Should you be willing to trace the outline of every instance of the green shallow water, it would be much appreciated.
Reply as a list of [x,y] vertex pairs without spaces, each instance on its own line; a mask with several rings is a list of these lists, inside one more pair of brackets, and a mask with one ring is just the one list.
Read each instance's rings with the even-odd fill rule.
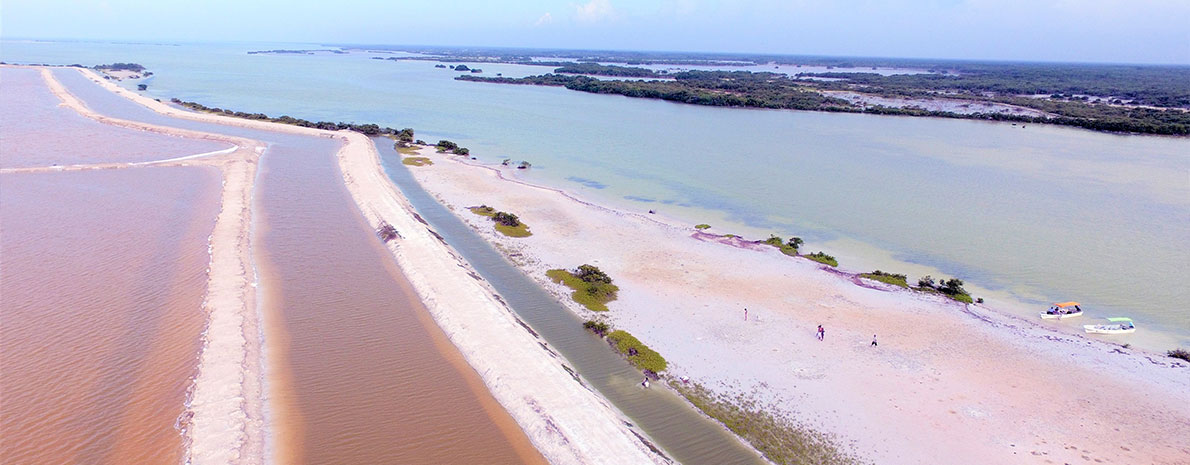
[[[841,258],[843,267],[859,271],[875,268],[919,274],[958,276],[993,304],[1030,316],[1051,300],[1080,300],[1091,318],[1126,314],[1144,329],[1126,341],[1158,350],[1190,345],[1190,273],[1190,139],[1113,135],[1061,127],[937,119],[701,107],[537,87],[454,82],[452,71],[433,68],[433,62],[371,60],[369,55],[247,55],[248,50],[314,47],[297,44],[154,45],[4,42],[1,59],[12,62],[84,63],[136,61],[155,71],[147,93],[164,99],[173,97],[234,109],[318,120],[369,122],[416,129],[421,140],[450,139],[470,148],[479,159],[496,163],[505,157],[533,162],[527,180],[566,189],[591,200],[637,211],[652,209],[686,221],[712,223],[719,231],[755,236],[800,234],[812,250],[823,249]],[[482,64],[485,74],[524,75],[545,72],[549,68]]]

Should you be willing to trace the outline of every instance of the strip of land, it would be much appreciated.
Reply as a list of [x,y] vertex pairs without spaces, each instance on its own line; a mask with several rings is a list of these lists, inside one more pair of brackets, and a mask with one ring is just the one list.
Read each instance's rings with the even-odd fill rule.
[[[903,290],[782,253],[775,247],[754,246],[700,231],[680,221],[604,208],[560,191],[523,182],[515,168],[483,165],[426,149],[420,153],[434,163],[409,168],[424,187],[508,255],[511,260],[581,315],[629,332],[668,359],[670,378],[680,386],[708,387],[707,398],[773,414],[860,456],[881,463],[1186,463],[1190,451],[1190,364],[1102,339],[1047,328],[986,305],[965,305],[940,296]],[[620,289],[608,312],[591,312],[570,299],[572,291],[547,279],[547,269],[573,269],[583,264],[597,265]],[[534,229],[531,237],[511,238],[497,233],[489,219],[465,210],[482,204],[515,213]],[[819,324],[827,329],[822,342],[814,336]]]
[[42,172],[136,168],[156,166],[212,166],[220,169],[222,180],[221,207],[208,243],[210,262],[204,306],[208,319],[187,414],[179,423],[187,434],[187,463],[262,463],[263,437],[260,432],[261,412],[261,396],[254,380],[259,377],[250,368],[259,366],[258,344],[253,336],[257,328],[251,245],[251,200],[258,158],[265,148],[264,143],[244,138],[161,126],[109,117],[95,113],[57,81],[48,69],[42,68],[41,73],[51,91],[66,106],[84,116],[104,124],[186,138],[213,140],[233,144],[231,149],[146,162],[59,166],[10,169],[4,172]]
[[[339,154],[340,166],[348,188],[364,216],[377,229],[383,222],[396,227],[402,237],[389,243],[390,250],[436,320],[496,398],[526,432],[531,441],[551,463],[570,464],[592,463],[609,460],[625,463],[664,463],[664,459],[650,451],[614,408],[567,373],[557,355],[544,349],[542,342],[521,327],[512,314],[487,285],[472,278],[464,262],[423,225],[417,222],[412,209],[384,174],[371,141],[361,133],[329,131],[180,110],[113,85],[88,70],[83,70],[91,79],[114,92],[165,115],[205,122],[314,136],[339,138],[345,143]],[[191,463],[256,463],[263,457],[263,426],[258,403],[216,401],[247,395],[243,383],[255,378],[248,371],[254,362],[239,358],[235,367],[228,363],[205,369],[196,382],[191,423]],[[213,315],[203,362],[218,338],[219,347],[233,352],[241,341],[231,333],[253,334],[251,295],[240,299],[244,311],[217,321]],[[219,356],[219,361],[230,362],[237,356]]]

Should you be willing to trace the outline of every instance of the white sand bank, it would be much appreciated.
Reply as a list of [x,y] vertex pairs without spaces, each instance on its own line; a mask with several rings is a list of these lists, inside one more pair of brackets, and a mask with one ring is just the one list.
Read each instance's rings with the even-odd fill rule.
[[103,116],[88,108],[55,79],[48,69],[41,68],[42,75],[51,91],[68,107],[82,115],[105,124],[181,137],[215,140],[232,144],[230,149],[147,162],[129,163],[108,163],[35,168],[27,171],[70,171],[74,170],[140,168],[154,166],[212,166],[220,169],[222,178],[221,205],[208,244],[210,259],[207,290],[203,305],[208,317],[197,373],[190,395],[187,413],[179,422],[186,434],[188,463],[197,464],[263,463],[262,424],[259,387],[255,385],[259,353],[255,335],[257,330],[252,269],[251,234],[251,200],[258,158],[266,146],[262,143],[244,138],[166,127]]
[[[346,144],[339,153],[340,167],[349,191],[373,226],[383,219],[396,227],[404,237],[388,245],[397,261],[441,328],[480,375],[495,397],[525,431],[528,437],[547,459],[556,464],[615,463],[664,463],[663,459],[650,452],[624,424],[618,413],[599,395],[578,384],[562,367],[562,361],[540,346],[537,339],[519,327],[509,309],[497,300],[486,285],[469,277],[466,265],[446,246],[436,240],[422,224],[416,222],[409,205],[384,174],[370,140],[355,132],[334,132],[181,110],[119,87],[86,69],[81,72],[110,90],[158,112],[175,117],[227,125],[316,136],[342,138]],[[237,450],[254,451],[251,438],[261,426],[250,412],[247,418],[230,411],[235,405],[224,405],[225,416],[195,412],[192,429],[192,463],[250,463],[250,459],[225,453],[237,440],[245,443]],[[231,315],[217,323],[214,317],[208,335],[228,333],[229,349],[235,338],[229,336],[239,320]],[[210,390],[212,402],[199,402],[200,392],[196,384],[195,405],[217,411],[218,390]],[[211,383],[211,388],[237,389],[229,383]],[[237,422],[242,423],[248,432],[233,434]],[[238,318],[248,319],[248,313],[241,313]]]
[[[423,186],[508,253],[521,268],[567,302],[570,291],[547,281],[543,271],[592,263],[607,272],[622,289],[610,312],[596,315],[571,304],[583,316],[607,318],[615,327],[626,329],[669,359],[673,375],[685,375],[722,393],[751,395],[800,423],[831,434],[858,455],[882,463],[1190,463],[1190,365],[1161,355],[1045,328],[986,306],[967,306],[937,297],[856,285],[852,276],[826,272],[810,260],[786,257],[770,246],[737,247],[694,233],[693,225],[659,221],[654,215],[627,213],[580,202],[560,192],[516,181],[516,169],[472,165],[457,157],[424,152],[435,164],[409,168]],[[490,221],[464,210],[481,204],[517,214],[531,229],[533,236],[517,240],[496,234]],[[826,326],[825,342],[813,337],[818,324]],[[874,333],[880,338],[878,348],[870,345]]]
[[382,220],[395,227],[402,237],[389,243],[389,248],[437,322],[470,364],[475,367],[494,396],[521,426],[534,444],[552,464],[611,463],[640,464],[665,462],[634,437],[608,403],[574,380],[562,367],[563,361],[552,357],[539,346],[539,340],[519,326],[509,309],[495,297],[492,290],[470,276],[473,271],[411,214],[412,208],[384,173],[374,146],[368,138],[356,133],[347,133],[348,142],[339,153],[339,163],[349,190],[371,225],[377,228]]

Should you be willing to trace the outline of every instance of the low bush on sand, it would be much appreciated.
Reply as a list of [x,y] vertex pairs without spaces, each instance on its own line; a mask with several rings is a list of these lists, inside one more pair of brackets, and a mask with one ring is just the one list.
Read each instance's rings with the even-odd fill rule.
[[820,251],[820,252],[813,253],[804,255],[803,256],[809,259],[833,267],[838,267],[838,262],[836,258],[830,255]]
[[520,238],[532,236],[532,234],[527,225],[520,221],[518,216],[509,212],[498,211],[491,207],[484,205],[467,208],[474,214],[491,218],[495,223],[495,229],[499,232],[509,237]]
[[584,328],[592,332],[601,337],[606,336],[610,329],[610,327],[607,323],[593,320],[589,320],[583,323]]
[[860,273],[860,277],[904,288],[909,288],[906,275],[902,274],[888,273],[877,270],[871,273]]
[[605,304],[615,300],[618,287],[612,283],[611,278],[594,266],[584,264],[573,272],[563,269],[557,269],[547,270],[546,275],[554,282],[565,285],[573,290],[572,296],[573,300],[590,310],[600,312],[609,310]]
[[622,330],[615,330],[608,334],[607,338],[617,351],[626,356],[633,365],[642,370],[656,374],[663,372],[667,367],[667,362],[660,354],[645,345],[632,335]]

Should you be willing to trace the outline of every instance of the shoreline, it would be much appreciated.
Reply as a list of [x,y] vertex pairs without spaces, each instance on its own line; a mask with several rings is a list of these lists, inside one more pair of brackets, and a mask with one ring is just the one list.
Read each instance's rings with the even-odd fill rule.
[[478,372],[492,394],[525,431],[535,446],[550,462],[555,464],[584,463],[603,457],[615,457],[625,463],[667,463],[637,439],[635,431],[623,426],[625,420],[607,401],[574,380],[559,362],[540,348],[545,343],[517,324],[512,312],[489,287],[470,277],[475,272],[415,217],[412,208],[384,172],[372,140],[361,134],[348,133],[348,141],[339,152],[339,164],[349,191],[367,220],[376,229],[383,220],[395,227],[402,236],[386,245],[438,324],[470,365]]
[[[600,395],[577,383],[536,339],[516,324],[510,310],[483,285],[468,278],[464,263],[449,247],[437,242],[428,230],[419,229],[411,208],[384,173],[371,140],[359,133],[322,130],[183,111],[117,86],[96,76],[92,70],[81,69],[83,74],[110,91],[167,116],[226,125],[314,136],[339,138],[345,142],[337,155],[345,183],[365,218],[373,223],[382,217],[410,235],[405,241],[415,241],[425,246],[415,249],[419,259],[411,259],[395,244],[389,243],[389,250],[418,293],[433,319],[481,378],[491,394],[514,419],[540,453],[553,463],[588,463],[610,456],[633,463],[666,463],[664,459],[652,453],[640,439],[643,434],[629,428],[620,414]],[[264,446],[270,445],[272,428],[265,428]],[[455,276],[444,285],[440,276]],[[519,364],[508,364],[510,358],[519,359]],[[485,321],[490,324],[473,325],[474,321]],[[459,283],[474,283],[460,288]],[[270,395],[265,385],[263,395]],[[427,267],[439,272],[426,272]],[[502,327],[506,331],[490,331]]]
[[[250,201],[257,160],[265,146],[256,141],[239,137],[173,128],[103,116],[90,109],[53,77],[48,68],[32,67],[39,70],[49,89],[65,106],[83,116],[103,124],[152,132],[170,136],[221,141],[232,145],[228,149],[146,162],[114,163],[6,170],[5,172],[46,172],[167,166],[204,166],[218,169],[221,179],[219,211],[208,239],[208,277],[201,308],[207,313],[193,379],[186,395],[185,412],[174,425],[182,432],[183,455],[188,463],[261,463],[252,459],[257,434],[253,422],[260,420],[253,405],[252,384],[243,378],[252,362],[252,345],[244,333],[256,325],[247,310],[255,306],[246,271],[252,260],[249,222],[251,217]],[[243,462],[234,459],[249,457]]]
[[[713,209],[701,210],[697,207],[635,203],[629,198],[610,195],[598,188],[583,192],[552,186],[561,184],[561,178],[528,178],[519,171],[490,160],[485,161],[481,156],[479,160],[448,158],[452,162],[488,170],[501,180],[536,189],[553,192],[577,203],[601,210],[652,222],[675,231],[684,231],[717,236],[722,240],[732,237],[747,241],[762,241],[771,230],[733,223],[721,211]],[[1138,321],[1147,315],[1138,316],[1109,308],[1093,308],[1081,319],[1071,324],[1071,319],[1039,320],[1038,315],[1052,300],[1037,296],[1022,295],[1015,288],[1000,286],[985,287],[979,282],[966,282],[969,297],[987,299],[986,304],[977,304],[1008,318],[1014,318],[1025,324],[1032,324],[1068,337],[1084,337],[1095,342],[1144,350],[1154,356],[1164,358],[1169,350],[1186,348],[1182,342],[1188,339],[1185,333],[1173,331],[1167,321],[1146,321],[1138,333],[1126,335],[1128,340],[1116,341],[1110,336],[1086,336],[1081,324],[1100,323],[1106,317],[1133,315]],[[837,257],[840,265],[826,272],[842,272],[852,276],[879,270],[916,276],[957,277],[956,273],[938,267],[946,266],[901,260],[895,256],[901,252],[882,248],[872,243],[849,238],[838,237],[803,246],[801,258],[810,252],[825,251]],[[694,231],[694,224],[710,222],[714,225],[711,229]],[[659,208],[655,213],[643,213],[650,208]],[[741,231],[749,237],[732,234]],[[713,216],[699,215],[708,211]],[[729,223],[723,228],[720,223]]]
[[[773,401],[772,412],[851,442],[862,453],[895,462],[939,462],[968,456],[990,463],[1024,458],[1000,454],[1030,454],[1055,460],[1080,460],[1082,455],[1135,462],[1177,463],[1178,457],[1190,456],[1190,395],[1182,389],[1190,379],[1185,363],[1161,355],[1056,330],[990,306],[968,306],[922,294],[855,285],[851,273],[820,273],[818,263],[788,259],[775,250],[750,251],[699,241],[691,225],[681,225],[671,219],[611,209],[552,187],[535,185],[513,176],[517,171],[426,152],[436,163],[409,169],[422,186],[580,316],[609,322],[627,330],[671,361],[671,376],[688,376],[723,396],[752,396]],[[571,302],[568,290],[546,280],[544,270],[551,268],[573,268],[587,261],[604,269],[622,289],[610,312],[592,313]],[[522,239],[500,237],[487,221],[465,211],[466,206],[485,204],[516,214],[529,224],[535,235]],[[1090,418],[1115,418],[1110,406],[1113,398],[1129,398],[1130,408],[1125,423],[1149,434],[1113,432],[1104,424],[1074,425],[1058,405],[1083,409]],[[906,446],[906,435],[926,441],[966,431],[946,447],[924,452]],[[1132,443],[1158,443],[1160,451],[1111,450],[1109,445],[1133,439]],[[829,343],[813,345],[813,326],[826,322]],[[926,409],[907,419],[898,404],[920,405]],[[867,345],[873,332],[880,334],[880,352],[871,355]],[[1054,392],[1077,394],[1088,399],[1059,398],[1044,402]],[[746,323],[737,312],[746,305],[754,316]],[[1052,443],[1067,441],[1083,446],[1072,450]],[[747,271],[723,269],[722,263],[733,263]],[[1136,396],[1146,407],[1130,405]]]

